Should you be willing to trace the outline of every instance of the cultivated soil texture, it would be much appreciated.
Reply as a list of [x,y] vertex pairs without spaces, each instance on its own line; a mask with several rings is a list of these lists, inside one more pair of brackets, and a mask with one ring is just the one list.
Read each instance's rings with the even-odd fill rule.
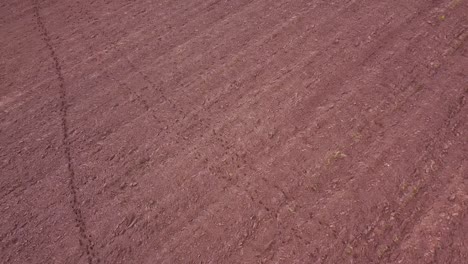
[[130,1],[6,0],[0,2],[0,263],[416,263],[468,263],[468,0],[134,0]]

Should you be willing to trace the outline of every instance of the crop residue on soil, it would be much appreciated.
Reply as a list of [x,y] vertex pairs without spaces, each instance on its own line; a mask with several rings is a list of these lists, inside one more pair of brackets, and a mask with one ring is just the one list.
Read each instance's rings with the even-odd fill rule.
[[6,1],[1,4],[0,141],[0,256],[3,263],[399,263],[465,263],[468,258],[468,44],[468,2],[463,0],[373,1],[369,0],[293,1],[289,0],[181,1]]

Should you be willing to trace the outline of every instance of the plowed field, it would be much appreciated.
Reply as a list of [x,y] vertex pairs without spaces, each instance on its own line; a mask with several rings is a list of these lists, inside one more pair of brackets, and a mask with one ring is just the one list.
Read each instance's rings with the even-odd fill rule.
[[72,1],[44,0],[23,1],[4,0],[0,5],[0,263],[408,263],[468,263],[468,2],[464,0],[249,0]]

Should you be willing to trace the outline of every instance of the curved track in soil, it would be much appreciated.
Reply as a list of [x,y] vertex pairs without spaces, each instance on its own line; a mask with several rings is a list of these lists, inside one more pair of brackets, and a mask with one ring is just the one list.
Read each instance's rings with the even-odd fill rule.
[[0,258],[2,263],[465,263],[468,256],[468,2],[464,0],[373,1],[369,0],[267,0],[55,1],[4,1],[0,5],[0,63]]

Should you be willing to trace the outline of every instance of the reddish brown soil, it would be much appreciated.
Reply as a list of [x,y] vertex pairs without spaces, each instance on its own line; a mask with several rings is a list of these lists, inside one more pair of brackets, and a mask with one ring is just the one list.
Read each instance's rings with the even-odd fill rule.
[[112,1],[4,0],[0,5],[0,263],[468,263],[468,0],[296,0],[208,0]]

